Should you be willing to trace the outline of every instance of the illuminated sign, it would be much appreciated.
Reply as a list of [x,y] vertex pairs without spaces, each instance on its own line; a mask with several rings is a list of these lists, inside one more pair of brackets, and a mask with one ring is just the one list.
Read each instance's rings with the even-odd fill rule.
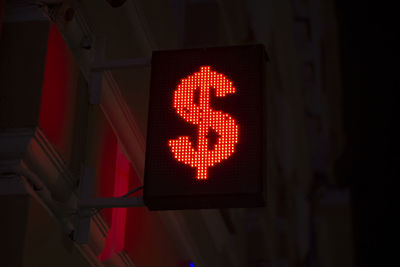
[[[214,87],[217,97],[222,97],[231,93],[235,93],[235,88],[229,80],[223,75],[211,70],[209,66],[201,66],[200,71],[181,80],[174,94],[174,100],[173,105],[179,115],[185,120],[198,126],[197,150],[190,141],[188,136],[181,136],[177,139],[169,141],[169,145],[176,159],[197,169],[197,179],[207,179],[207,168],[229,157],[234,151],[234,146],[238,141],[238,127],[233,118],[226,114],[220,111],[215,111],[210,108],[210,89]],[[210,130],[214,130],[218,135],[218,140],[213,150],[209,150],[208,145],[208,139],[207,135]],[[199,95],[198,106],[195,102],[194,96],[197,89]]]
[[263,46],[259,45],[238,46],[170,51],[158,51],[153,53],[147,140],[144,191],[144,200],[147,207],[154,210],[163,209],[183,209],[237,207],[251,207],[263,205],[263,175],[266,163],[264,147],[266,134],[263,126],[265,122],[264,93],[265,54]]

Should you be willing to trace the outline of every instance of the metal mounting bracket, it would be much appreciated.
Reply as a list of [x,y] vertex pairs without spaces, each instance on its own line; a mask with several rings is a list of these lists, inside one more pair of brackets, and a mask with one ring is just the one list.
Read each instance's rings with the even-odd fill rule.
[[[125,196],[121,197],[117,197],[97,198],[93,197],[94,193],[94,168],[84,168],[84,173],[80,181],[80,186],[78,196],[78,207],[77,218],[75,226],[74,239],[77,243],[88,243],[91,217],[93,208],[133,207],[144,207],[143,197],[129,197]],[[90,71],[89,82],[90,104],[96,105],[100,104],[101,99],[102,77],[103,71],[117,69],[151,66],[151,58],[142,58],[105,61],[104,57],[105,45],[105,38],[97,37],[94,44],[94,56]]]
[[88,240],[90,228],[90,224],[92,213],[92,208],[102,208],[125,207],[144,207],[143,197],[117,197],[97,198],[93,197],[94,191],[94,168],[85,168],[83,177],[81,179],[79,191],[78,196],[78,209],[76,225],[74,235],[74,239],[76,242],[81,244],[88,243]]
[[101,97],[102,77],[102,72],[108,70],[122,69],[140,67],[147,67],[151,65],[151,58],[140,58],[126,59],[106,61],[104,58],[105,46],[105,39],[100,37],[96,37],[94,45],[94,56],[92,64],[91,64],[89,80],[90,100],[90,104],[100,104]]

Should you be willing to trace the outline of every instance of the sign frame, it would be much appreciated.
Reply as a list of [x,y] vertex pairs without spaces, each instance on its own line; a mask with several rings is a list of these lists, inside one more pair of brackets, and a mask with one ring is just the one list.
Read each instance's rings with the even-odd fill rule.
[[[143,196],[145,205],[151,210],[199,209],[259,207],[264,206],[264,193],[266,169],[266,127],[265,74],[266,63],[268,58],[263,45],[257,44],[255,45],[248,45],[221,47],[187,49],[179,50],[154,51],[152,59],[152,70],[146,150],[146,161]],[[160,146],[154,143],[154,136],[162,128],[154,126],[157,115],[153,109],[158,106],[161,97],[157,91],[164,83],[158,79],[166,79],[167,86],[171,92],[175,91],[179,81],[175,76],[172,83],[167,77],[174,71],[166,67],[181,64],[185,65],[185,57],[190,63],[192,54],[196,56],[194,61],[199,60],[198,67],[210,65],[212,69],[229,77],[229,71],[220,70],[222,65],[227,67],[224,69],[234,68],[235,59],[229,59],[227,64],[222,61],[217,64],[206,64],[208,56],[210,63],[217,57],[224,59],[224,53],[229,57],[239,53],[238,58],[246,61],[242,66],[249,66],[253,71],[252,75],[257,79],[256,84],[258,88],[253,88],[255,95],[249,98],[259,102],[256,106],[257,111],[249,111],[249,114],[257,114],[256,126],[249,125],[255,131],[260,131],[257,135],[257,140],[252,145],[258,144],[256,155],[252,155],[249,151],[245,152],[258,162],[254,171],[250,166],[245,166],[244,177],[235,177],[235,179],[246,179],[247,174],[251,179],[252,189],[247,192],[230,192],[224,191],[223,193],[203,191],[193,193],[160,195],[161,191],[169,185],[159,185],[153,181],[159,179],[162,173],[166,174],[171,179],[176,179],[171,174],[165,171],[167,167],[158,172],[154,169],[160,168],[156,164],[163,164],[165,160],[159,160],[163,157],[154,156],[154,146]],[[187,77],[197,69],[193,68],[186,72],[181,70],[185,75],[177,75],[181,78]],[[164,78],[162,69],[167,69]],[[179,137],[172,134],[170,139]],[[220,179],[230,180],[229,176]],[[246,187],[246,183],[242,182],[241,186]],[[231,80],[235,85],[235,76]],[[169,191],[173,190],[173,183]],[[173,100],[169,97],[171,105]],[[171,151],[170,157],[174,158]],[[223,108],[218,110],[227,111]],[[239,69],[242,67],[239,62]],[[178,177],[183,175],[178,173]]]

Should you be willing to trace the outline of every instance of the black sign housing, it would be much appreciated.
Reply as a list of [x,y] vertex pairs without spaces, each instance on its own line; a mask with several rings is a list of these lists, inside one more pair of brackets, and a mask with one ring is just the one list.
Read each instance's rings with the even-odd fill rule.
[[[144,201],[149,210],[251,207],[263,206],[263,177],[266,161],[265,154],[266,131],[263,127],[266,119],[264,100],[265,63],[267,59],[263,45],[248,45],[242,46],[222,47],[153,52],[152,60],[151,81],[144,184]],[[235,119],[239,128],[239,139],[235,147],[235,152],[226,159],[207,169],[208,178],[204,180],[196,180],[196,168],[176,160],[168,144],[169,140],[176,139],[180,136],[188,136],[192,144],[198,144],[198,126],[183,119],[173,107],[174,93],[181,80],[199,71],[201,66],[210,66],[211,70],[222,74],[232,81],[237,92],[221,97],[217,97],[212,87],[210,94],[210,106],[212,110],[221,111],[228,114]],[[210,129],[209,140],[210,150],[219,136]]]

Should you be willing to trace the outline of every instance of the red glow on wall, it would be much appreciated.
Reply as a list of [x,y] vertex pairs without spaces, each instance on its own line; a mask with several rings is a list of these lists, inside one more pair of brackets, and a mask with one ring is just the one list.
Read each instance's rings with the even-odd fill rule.
[[76,90],[78,73],[74,59],[61,33],[55,24],[51,22],[49,32],[44,74],[39,121],[39,125],[47,137],[56,147],[58,152],[62,155],[65,160],[69,161],[71,154],[71,145],[70,141],[73,134],[73,125],[75,117],[76,95]]
[[[224,75],[211,70],[211,66],[202,66],[198,72],[181,80],[174,94],[173,106],[178,114],[185,120],[193,124],[198,125],[198,146],[196,150],[190,141],[188,136],[181,136],[174,140],[169,140],[168,144],[174,155],[175,159],[197,169],[197,179],[207,179],[207,168],[212,166],[226,159],[235,152],[235,146],[238,142],[239,128],[236,122],[229,114],[219,111],[215,111],[210,108],[210,89],[214,87],[217,97],[222,97],[228,94],[236,93],[236,89],[231,81]],[[208,143],[208,134],[211,128],[218,134],[218,141],[213,150],[209,150]],[[199,89],[199,104],[195,104],[195,91]]]
[[[124,248],[125,241],[126,219],[126,208],[112,208],[112,217],[111,226],[106,238],[105,247],[103,251],[99,256],[100,260],[104,261],[111,257],[113,253],[117,254],[121,252]],[[119,145],[117,145],[116,154],[116,159],[114,181],[114,197],[119,197],[127,193],[129,184],[130,170],[130,164],[128,160],[122,152]]]

